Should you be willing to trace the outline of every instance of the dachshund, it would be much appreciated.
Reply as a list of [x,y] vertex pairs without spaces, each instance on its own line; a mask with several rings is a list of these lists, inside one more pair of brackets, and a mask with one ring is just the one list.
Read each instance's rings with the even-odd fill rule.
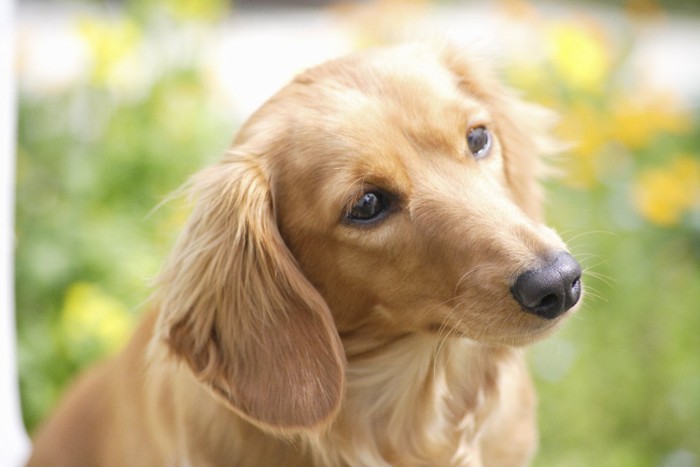
[[221,161],[193,176],[187,186],[193,209],[157,280],[149,309],[125,351],[84,374],[38,433],[29,466],[315,466],[527,466],[536,450],[535,396],[523,356],[523,347],[554,332],[575,309],[582,295],[581,269],[557,234],[543,224],[541,177],[546,171],[545,158],[560,149],[551,133],[552,113],[517,98],[476,55],[457,47],[410,44],[357,52],[304,71],[257,110],[241,129]]

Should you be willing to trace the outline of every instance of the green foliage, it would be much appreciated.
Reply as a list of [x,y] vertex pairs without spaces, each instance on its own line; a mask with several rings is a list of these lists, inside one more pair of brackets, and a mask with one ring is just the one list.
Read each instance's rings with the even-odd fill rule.
[[555,224],[569,229],[570,245],[586,266],[585,283],[588,291],[583,306],[561,332],[532,349],[531,358],[538,385],[542,445],[536,466],[644,466],[665,465],[692,466],[696,463],[670,463],[678,453],[692,453],[697,461],[700,450],[700,374],[697,370],[700,361],[700,340],[696,338],[700,323],[697,302],[700,292],[700,252],[697,247],[698,233],[679,230],[670,231],[648,226],[630,230],[617,227],[610,194],[601,188],[592,192],[579,192],[559,186],[552,189],[553,201],[550,211]]
[[225,149],[230,136],[230,127],[214,108],[198,71],[191,69],[170,69],[139,97],[123,100],[107,89],[90,86],[78,86],[61,94],[36,100],[26,95],[21,96],[17,188],[17,235],[16,272],[21,381],[25,418],[30,430],[53,403],[64,385],[79,368],[116,348],[124,340],[115,335],[108,339],[96,329],[87,337],[73,337],[66,333],[65,321],[90,322],[97,310],[104,309],[103,317],[127,332],[132,319],[119,318],[120,314],[136,315],[149,294],[148,281],[155,276],[179,225],[180,212],[168,206],[154,211],[155,207],[207,160],[215,160]]

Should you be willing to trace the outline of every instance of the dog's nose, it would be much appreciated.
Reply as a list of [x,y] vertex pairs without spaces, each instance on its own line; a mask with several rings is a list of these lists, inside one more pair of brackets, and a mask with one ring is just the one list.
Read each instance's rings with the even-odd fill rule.
[[541,268],[528,270],[519,275],[511,288],[511,292],[514,297],[522,306],[524,310],[546,319],[554,319],[575,305],[581,297],[581,268],[578,262],[566,252],[558,253],[552,262]]

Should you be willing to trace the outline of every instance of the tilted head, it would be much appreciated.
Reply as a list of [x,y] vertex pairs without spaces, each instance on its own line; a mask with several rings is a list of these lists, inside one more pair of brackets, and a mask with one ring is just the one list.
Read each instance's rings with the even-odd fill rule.
[[283,432],[326,427],[337,412],[344,388],[345,339],[389,340],[411,333],[454,336],[490,345],[524,345],[554,330],[581,295],[580,269],[554,231],[541,224],[539,157],[548,150],[549,114],[518,99],[495,81],[479,62],[454,49],[405,46],[355,54],[306,71],[273,97],[243,126],[224,160],[194,177],[195,209],[160,279],[159,301],[162,308],[156,336],[232,409],[262,427]]

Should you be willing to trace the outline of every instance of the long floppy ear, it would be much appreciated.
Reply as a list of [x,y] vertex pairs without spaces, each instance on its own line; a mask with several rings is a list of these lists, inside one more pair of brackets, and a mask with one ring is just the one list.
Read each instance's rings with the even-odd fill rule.
[[296,261],[284,243],[275,223],[268,180],[258,160],[232,151],[222,162],[197,174],[191,182],[195,202],[194,209],[158,281],[157,298],[160,308],[155,337],[165,343],[171,354],[185,362],[200,381],[232,410],[262,428],[283,433],[301,429],[325,429],[338,412],[344,388],[344,353],[327,304],[298,268]]
[[556,120],[554,113],[540,106],[525,102],[518,97],[514,91],[501,84],[485,60],[470,56],[454,47],[449,45],[443,48],[442,53],[443,62],[456,76],[460,86],[467,93],[477,98],[487,106],[493,118],[497,135],[501,144],[504,158],[508,161],[506,165],[506,176],[513,194],[513,200],[530,218],[541,223],[543,217],[543,199],[540,179],[547,174],[548,167],[545,163],[544,158],[564,149],[565,145],[555,140],[550,134]]

